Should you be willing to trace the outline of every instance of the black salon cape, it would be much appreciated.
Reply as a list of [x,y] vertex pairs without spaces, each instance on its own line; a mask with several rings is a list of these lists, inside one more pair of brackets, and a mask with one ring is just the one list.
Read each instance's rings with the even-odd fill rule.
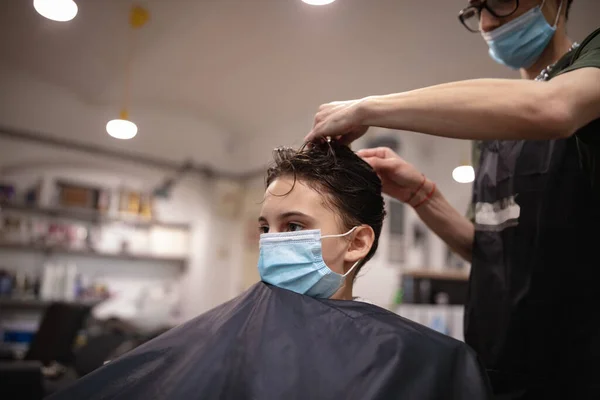
[[489,398],[488,381],[473,351],[463,343],[407,320],[374,305],[351,301],[320,300],[264,284],[258,283],[238,297],[164,334],[100,368],[51,398],[55,400],[145,399],[218,400],[271,399],[292,400],[333,399],[337,400],[404,399],[476,400]]

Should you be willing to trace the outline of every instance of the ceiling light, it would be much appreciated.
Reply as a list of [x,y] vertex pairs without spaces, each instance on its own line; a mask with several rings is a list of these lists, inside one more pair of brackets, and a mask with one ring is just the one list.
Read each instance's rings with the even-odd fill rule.
[[115,119],[108,122],[106,126],[107,133],[111,136],[115,138],[124,140],[131,139],[137,135],[138,128],[137,128],[136,124],[128,120],[128,116],[126,111],[122,111],[119,119]]
[[475,175],[473,167],[469,165],[462,165],[455,168],[452,173],[452,176],[455,181],[461,183],[469,183],[474,181]]
[[326,5],[334,2],[336,0],[301,0],[304,2],[311,5]]
[[33,3],[35,10],[41,15],[51,20],[62,22],[70,21],[77,15],[78,7],[76,3],[72,0],[34,0]]

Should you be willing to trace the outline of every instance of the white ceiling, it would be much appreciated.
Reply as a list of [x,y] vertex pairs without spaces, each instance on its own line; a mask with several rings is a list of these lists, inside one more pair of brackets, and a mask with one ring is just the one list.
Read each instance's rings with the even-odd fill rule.
[[[452,80],[482,77],[517,77],[489,60],[484,42],[478,35],[469,33],[461,27],[456,16],[467,0],[408,1],[404,0],[341,0],[324,7],[309,6],[298,0],[148,0],[140,2],[151,12],[151,21],[137,33],[130,116],[140,127],[139,135],[131,141],[118,141],[105,134],[105,123],[117,115],[121,105],[124,66],[127,46],[129,2],[124,0],[78,0],[79,14],[73,21],[66,23],[51,22],[38,15],[29,0],[2,0],[0,7],[0,124],[96,145],[141,153],[178,162],[189,157],[222,170],[240,172],[259,167],[268,160],[270,151],[274,146],[299,144],[310,127],[313,115],[319,104],[330,101],[405,90]],[[599,25],[600,0],[577,0],[573,6],[570,32],[574,39],[581,39]]]

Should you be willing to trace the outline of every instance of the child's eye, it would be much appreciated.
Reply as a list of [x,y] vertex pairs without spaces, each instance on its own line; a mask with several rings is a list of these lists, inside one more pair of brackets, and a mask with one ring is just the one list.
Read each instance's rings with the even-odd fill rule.
[[304,228],[300,225],[295,223],[289,223],[288,226],[289,231],[292,232],[301,230]]
[[265,234],[269,232],[269,227],[267,226],[261,226],[259,227],[259,231],[261,234]]

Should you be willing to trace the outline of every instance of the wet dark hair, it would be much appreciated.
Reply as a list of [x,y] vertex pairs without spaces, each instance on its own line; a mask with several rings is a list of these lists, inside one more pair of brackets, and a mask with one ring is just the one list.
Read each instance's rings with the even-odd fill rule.
[[570,9],[572,4],[573,0],[568,0],[566,10],[565,16],[568,21]]
[[296,183],[300,181],[321,194],[326,205],[338,214],[345,228],[349,230],[356,226],[365,224],[371,226],[375,235],[373,244],[365,259],[357,266],[355,277],[366,262],[371,259],[376,252],[385,214],[384,200],[382,194],[382,183],[374,170],[348,147],[334,141],[328,142],[323,140],[303,146],[299,149],[285,148],[274,149],[273,158],[273,163],[268,169],[266,179],[266,188],[279,177],[293,176],[294,180],[292,190]]

